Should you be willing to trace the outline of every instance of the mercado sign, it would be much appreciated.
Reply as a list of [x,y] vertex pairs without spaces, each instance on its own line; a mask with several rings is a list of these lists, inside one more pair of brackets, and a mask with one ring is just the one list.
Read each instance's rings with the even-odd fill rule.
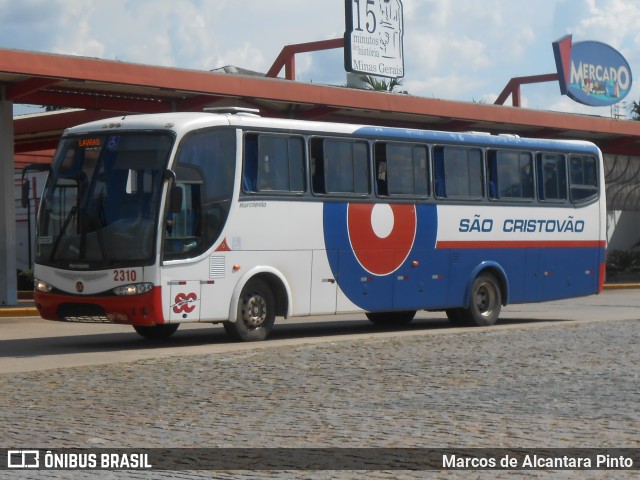
[[559,79],[561,93],[568,96],[577,102],[591,106],[609,106],[619,102],[629,93],[632,85],[632,77],[630,65],[619,52],[610,46],[600,42],[592,41],[587,41],[572,43],[572,36],[568,35],[553,43],[553,47]]
[[345,71],[392,78],[399,78],[404,76],[403,40],[403,9],[401,0],[345,0]]

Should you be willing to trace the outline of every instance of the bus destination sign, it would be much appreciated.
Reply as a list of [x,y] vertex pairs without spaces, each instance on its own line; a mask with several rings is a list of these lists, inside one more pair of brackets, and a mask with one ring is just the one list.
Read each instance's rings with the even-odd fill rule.
[[392,78],[400,78],[404,76],[403,39],[403,9],[401,0],[345,0],[345,71]]

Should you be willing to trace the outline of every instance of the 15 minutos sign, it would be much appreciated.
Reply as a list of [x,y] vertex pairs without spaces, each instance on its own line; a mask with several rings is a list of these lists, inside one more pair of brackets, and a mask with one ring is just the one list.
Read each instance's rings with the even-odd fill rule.
[[403,21],[403,9],[401,0],[345,0],[345,71],[392,78],[400,78],[404,76],[403,39],[404,28]]

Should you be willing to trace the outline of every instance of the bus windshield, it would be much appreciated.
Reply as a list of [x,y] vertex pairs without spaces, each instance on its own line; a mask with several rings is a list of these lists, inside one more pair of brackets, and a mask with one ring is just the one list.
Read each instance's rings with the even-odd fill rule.
[[72,269],[107,268],[121,264],[151,264],[154,258],[154,246],[163,179],[174,137],[163,133],[124,133],[118,134],[93,134],[63,138],[58,149],[44,193],[38,222],[36,244],[36,260],[40,264]]

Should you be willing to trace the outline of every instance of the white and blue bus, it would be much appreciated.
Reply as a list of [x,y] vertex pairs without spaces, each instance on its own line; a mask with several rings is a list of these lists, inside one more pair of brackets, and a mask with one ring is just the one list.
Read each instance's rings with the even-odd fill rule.
[[182,322],[222,323],[232,338],[248,341],[266,339],[276,318],[363,312],[375,324],[402,324],[411,321],[418,310],[443,311],[455,325],[494,325],[503,305],[584,296],[602,291],[606,249],[604,177],[601,151],[590,142],[528,139],[512,135],[443,132],[265,118],[249,113],[224,114],[203,112],[126,116],[78,126],[65,131],[52,164],[40,207],[35,244],[36,305],[43,319],[130,324],[145,338],[169,337]]

